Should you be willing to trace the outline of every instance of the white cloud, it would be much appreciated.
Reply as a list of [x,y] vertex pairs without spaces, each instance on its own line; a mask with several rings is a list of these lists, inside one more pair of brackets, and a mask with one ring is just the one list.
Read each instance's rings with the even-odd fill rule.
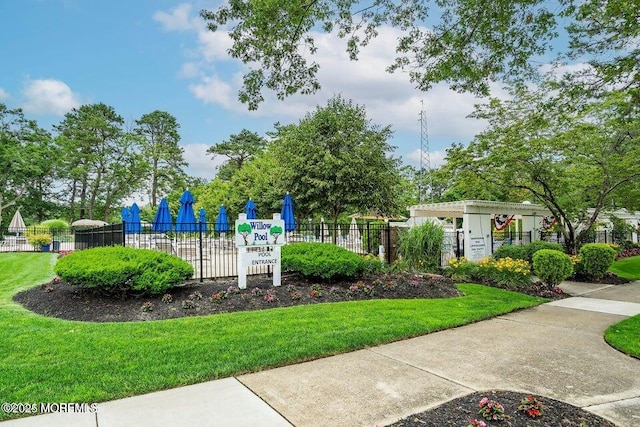
[[170,31],[181,31],[193,29],[195,21],[190,18],[192,5],[184,3],[186,4],[181,4],[176,7],[169,13],[161,11],[154,13],[153,18],[156,21],[160,22],[165,30]]
[[194,94],[196,98],[201,100],[205,103],[211,103],[220,105],[228,109],[233,109],[233,104],[236,103],[235,95],[230,85],[215,75],[210,77],[204,76],[198,84],[193,84],[189,85],[189,90]]
[[179,73],[179,76],[185,78],[195,78],[203,75],[200,69],[200,65],[195,62],[188,62],[183,64]]
[[79,96],[72,91],[68,85],[61,81],[53,79],[28,80],[24,87],[23,92],[25,99],[23,106],[24,110],[30,113],[42,114],[63,115],[72,109],[80,106],[81,102]]
[[[430,165],[432,169],[436,169],[440,167],[445,164],[446,151],[442,150],[436,150],[438,151],[429,152],[429,157]],[[420,149],[417,149],[404,156],[404,160],[409,164],[417,168],[420,166],[422,153]]]
[[227,158],[223,156],[217,156],[212,160],[212,155],[205,152],[211,146],[204,144],[186,144],[181,146],[184,150],[184,158],[189,164],[187,171],[188,175],[203,178],[209,180],[213,179],[217,171],[217,169]]
[[4,100],[9,98],[10,96],[8,92],[7,92],[2,88],[0,88],[0,100]]
[[198,33],[199,51],[205,61],[209,62],[223,60],[231,60],[228,51],[232,46],[232,41],[227,31],[220,29],[214,33],[208,30],[205,26],[197,28]]
[[543,64],[540,68],[541,73],[546,73],[550,72],[559,78],[567,74],[581,73],[587,71],[593,71],[593,67],[588,63],[582,62],[571,64]]

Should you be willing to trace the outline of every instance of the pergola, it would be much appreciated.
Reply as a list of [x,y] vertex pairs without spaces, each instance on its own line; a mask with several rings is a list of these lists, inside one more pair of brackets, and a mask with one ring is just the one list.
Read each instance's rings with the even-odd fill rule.
[[455,226],[457,218],[462,218],[464,242],[464,254],[467,259],[475,261],[492,254],[492,221],[495,215],[512,215],[521,220],[521,232],[526,233],[530,232],[534,241],[539,235],[539,231],[542,227],[542,218],[553,215],[546,207],[528,202],[518,203],[472,200],[414,205],[409,208],[411,219],[422,217],[451,217]]

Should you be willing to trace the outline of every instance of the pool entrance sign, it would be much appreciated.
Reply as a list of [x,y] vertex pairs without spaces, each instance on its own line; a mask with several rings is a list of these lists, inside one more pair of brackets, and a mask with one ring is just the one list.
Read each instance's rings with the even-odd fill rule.
[[285,225],[284,220],[280,219],[280,213],[275,213],[272,219],[247,219],[245,214],[240,214],[235,223],[235,243],[238,250],[237,266],[238,270],[238,287],[246,290],[246,277],[248,268],[254,266],[261,266],[265,265],[273,267],[273,286],[281,286],[281,246],[285,244]]

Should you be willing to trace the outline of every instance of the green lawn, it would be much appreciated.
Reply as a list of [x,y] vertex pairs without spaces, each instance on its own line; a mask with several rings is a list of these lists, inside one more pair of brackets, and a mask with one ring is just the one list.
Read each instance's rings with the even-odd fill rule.
[[620,277],[630,280],[640,280],[640,256],[636,256],[615,261],[608,270],[614,273]]
[[[542,303],[543,299],[477,285],[459,285],[465,297],[437,300],[378,300],[314,305],[139,323],[90,323],[47,318],[29,312],[10,300],[16,292],[50,280],[55,259],[51,254],[50,253],[0,254],[0,402],[97,402],[289,364],[419,335],[476,321]],[[0,413],[0,420],[8,417]]]
[[640,315],[636,315],[611,326],[605,331],[605,339],[610,345],[624,353],[640,359]]

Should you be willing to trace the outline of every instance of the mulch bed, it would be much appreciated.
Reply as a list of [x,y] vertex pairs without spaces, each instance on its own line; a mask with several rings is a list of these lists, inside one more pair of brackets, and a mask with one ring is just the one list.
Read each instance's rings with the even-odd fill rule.
[[[94,290],[70,285],[57,280],[19,293],[13,299],[30,310],[46,316],[72,320],[99,322],[147,321],[192,316],[200,316],[241,311],[258,310],[307,304],[383,298],[389,299],[426,298],[448,298],[460,295],[452,281],[441,276],[425,274],[388,274],[381,276],[368,275],[356,281],[336,282],[329,284],[307,280],[297,275],[283,275],[281,287],[273,287],[271,278],[264,276],[248,276],[246,290],[237,289],[237,279],[206,281],[190,281],[179,287],[171,289],[167,294],[158,296],[142,295],[119,298],[102,294]],[[143,304],[152,309],[147,311],[143,310]]]
[[[482,421],[488,426],[537,427],[615,427],[615,424],[587,411],[569,404],[545,397],[534,396],[543,403],[543,412],[541,416],[532,418],[518,410],[521,400],[530,395],[508,391],[489,391],[487,392],[477,392],[448,402],[438,407],[406,418],[390,425],[390,427],[441,427],[445,426],[460,427],[466,427],[474,419]],[[486,421],[479,414],[479,402],[484,397],[496,401],[504,406],[504,413],[510,417],[503,421]]]
[[602,279],[596,279],[590,276],[580,275],[575,275],[568,279],[572,281],[588,283],[609,284],[616,285],[629,283],[630,280],[619,277],[615,274],[610,272],[606,272]]

